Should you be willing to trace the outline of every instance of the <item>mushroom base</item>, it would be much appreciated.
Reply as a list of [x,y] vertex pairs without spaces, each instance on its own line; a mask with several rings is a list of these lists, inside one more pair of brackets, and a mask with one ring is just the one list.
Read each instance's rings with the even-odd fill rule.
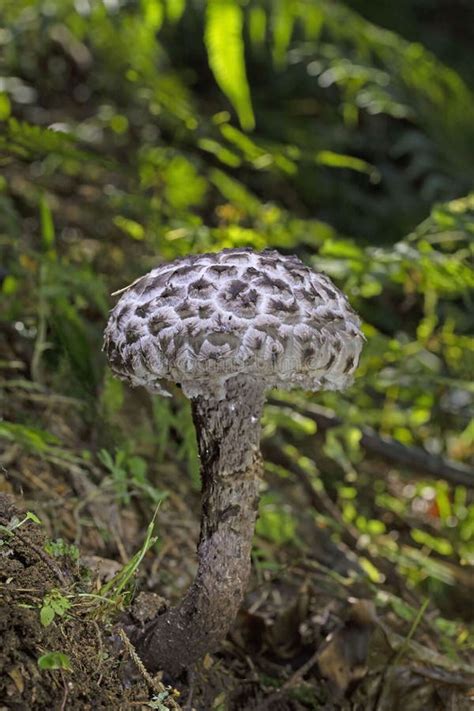
[[201,461],[202,495],[201,533],[198,548],[199,563],[196,578],[181,602],[146,625],[145,630],[132,639],[140,657],[150,671],[164,670],[175,677],[202,657],[206,652],[213,651],[225,636],[237,613],[246,589],[250,572],[250,555],[258,507],[260,480],[263,468],[259,449],[260,421],[265,397],[263,385],[252,379],[237,376],[226,382],[226,399],[218,401],[197,398],[192,401],[193,419],[195,424]]

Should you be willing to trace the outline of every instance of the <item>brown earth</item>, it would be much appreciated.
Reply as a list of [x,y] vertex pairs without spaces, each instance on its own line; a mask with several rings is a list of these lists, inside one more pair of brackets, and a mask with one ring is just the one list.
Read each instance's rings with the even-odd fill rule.
[[[40,623],[40,608],[45,595],[53,589],[59,589],[64,596],[87,589],[87,583],[78,567],[66,558],[56,559],[47,554],[44,549],[46,538],[41,526],[29,520],[10,534],[0,531],[3,544],[0,548],[0,636],[2,640],[0,657],[0,708],[19,711],[32,710],[53,710],[121,709],[130,708],[131,702],[148,698],[148,689],[142,684],[126,690],[120,677],[120,660],[111,654],[108,643],[108,630],[100,623],[89,618],[73,606],[68,614],[62,618],[56,618],[47,628]],[[38,658],[48,652],[60,651],[69,657],[71,669],[39,670]],[[10,496],[0,494],[0,525],[7,526],[12,519],[21,515]]]
[[[96,615],[93,607],[82,604],[82,595],[94,589],[90,572],[69,558],[49,555],[44,548],[47,538],[41,525],[29,520],[14,528],[23,517],[10,495],[0,494],[0,629],[2,644],[0,651],[0,711],[116,709],[146,709],[200,711],[302,711],[306,709],[356,711],[373,707],[380,711],[468,711],[470,677],[463,668],[420,646],[411,646],[391,628],[378,616],[370,600],[347,601],[348,590],[315,569],[293,570],[292,578],[263,581],[259,590],[250,594],[229,637],[215,657],[206,656],[200,666],[180,683],[181,697],[169,696],[160,702],[160,681],[140,672],[122,647],[109,641],[118,638],[110,618]],[[46,627],[39,620],[45,596],[55,590],[73,603],[69,610]],[[61,652],[69,658],[70,669],[40,670],[37,659],[48,652]],[[135,621],[146,619],[150,593],[140,593],[130,609]],[[362,594],[364,590],[356,585],[350,592]],[[155,596],[155,604],[163,602]]]

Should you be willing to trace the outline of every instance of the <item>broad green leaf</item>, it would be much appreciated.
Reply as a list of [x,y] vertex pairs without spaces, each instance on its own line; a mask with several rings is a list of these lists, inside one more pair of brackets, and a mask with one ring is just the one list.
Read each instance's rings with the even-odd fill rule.
[[48,627],[53,621],[55,616],[55,612],[51,605],[44,605],[40,611],[40,620],[43,627]]
[[155,31],[159,30],[163,22],[164,10],[163,6],[160,0],[141,0],[141,5],[145,23],[147,26]]
[[277,67],[284,67],[286,60],[286,55],[291,39],[296,18],[296,4],[294,0],[276,0],[273,5],[272,22],[273,48],[272,52],[274,62]]
[[244,48],[242,33],[243,25],[243,12],[236,0],[208,0],[205,22],[205,41],[209,64],[218,85],[234,107],[238,115],[240,123],[243,129],[249,131],[255,127],[255,120],[251,102],[250,91],[246,74]]
[[4,279],[2,285],[2,291],[5,296],[11,296],[16,293],[19,288],[20,284],[19,280],[15,278],[15,277],[11,275],[7,275]]
[[263,45],[265,41],[267,22],[267,18],[265,10],[260,6],[256,5],[249,8],[248,15],[248,28],[251,44],[255,47],[259,47]]
[[48,652],[38,658],[38,665],[41,670],[52,670],[61,669],[67,671],[71,671],[72,667],[71,666],[70,658],[65,654],[61,652]]

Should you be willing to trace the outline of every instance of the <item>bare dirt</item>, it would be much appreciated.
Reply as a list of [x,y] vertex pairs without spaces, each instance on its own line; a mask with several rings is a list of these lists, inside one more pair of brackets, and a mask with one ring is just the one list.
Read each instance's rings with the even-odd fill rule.
[[[148,698],[148,689],[135,686],[132,690],[124,688],[120,675],[120,660],[110,653],[107,639],[109,632],[103,625],[75,611],[73,606],[65,616],[54,620],[47,628],[40,622],[40,610],[46,594],[53,590],[60,590],[63,596],[74,595],[88,587],[79,568],[66,558],[52,558],[44,549],[46,538],[41,526],[30,520],[8,535],[3,532],[0,550],[0,636],[2,640],[0,653],[0,708],[22,711],[28,709],[49,710],[126,709],[135,700]],[[40,670],[37,659],[49,652],[61,652],[69,657],[71,669]],[[0,494],[0,525],[7,527],[14,517],[22,517],[10,496]]]

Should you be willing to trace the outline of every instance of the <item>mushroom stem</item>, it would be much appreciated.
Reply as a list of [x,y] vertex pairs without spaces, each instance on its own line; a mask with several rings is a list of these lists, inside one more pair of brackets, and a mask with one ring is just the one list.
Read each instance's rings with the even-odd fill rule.
[[250,572],[252,542],[257,514],[262,463],[259,447],[262,411],[265,398],[263,385],[253,378],[237,376],[226,381],[226,398],[222,400],[196,398],[191,402],[201,461],[202,497],[201,529],[198,550],[199,563],[196,578],[182,600],[178,605],[152,620],[134,642],[138,653],[150,671],[163,670],[176,677],[208,652],[216,648],[228,631],[237,613],[245,592]]

